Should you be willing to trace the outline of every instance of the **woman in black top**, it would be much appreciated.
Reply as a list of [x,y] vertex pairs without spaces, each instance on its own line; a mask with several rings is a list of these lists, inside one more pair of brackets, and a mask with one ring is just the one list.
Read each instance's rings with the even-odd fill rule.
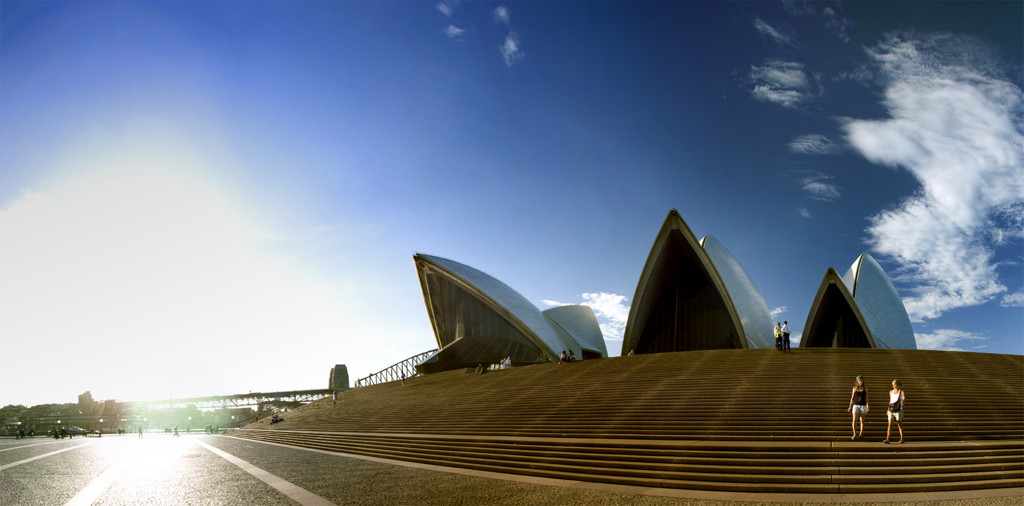
[[[853,434],[850,439],[852,440],[862,436],[864,423],[864,417],[868,411],[868,393],[865,385],[863,376],[857,376],[855,385],[852,390],[850,404],[847,411],[853,413],[852,424]],[[860,432],[857,431],[857,425],[858,417],[860,422]]]

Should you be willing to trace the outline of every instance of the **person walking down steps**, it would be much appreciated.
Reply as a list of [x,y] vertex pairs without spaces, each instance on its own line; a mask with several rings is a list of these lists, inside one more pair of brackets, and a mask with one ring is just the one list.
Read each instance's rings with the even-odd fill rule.
[[[847,411],[853,413],[852,422],[852,428],[853,434],[850,439],[853,440],[862,437],[864,426],[864,419],[869,410],[868,403],[868,393],[863,376],[858,375],[851,394],[850,403]],[[857,426],[858,418],[860,423],[860,429],[858,433]]]
[[904,437],[902,427],[902,422],[904,415],[903,411],[905,400],[905,394],[901,387],[901,383],[899,379],[894,379],[892,383],[892,389],[889,394],[890,394],[889,406],[887,412],[888,425],[886,438],[883,443],[890,444],[891,427],[894,420],[896,421],[899,430],[900,440],[895,444],[902,444]]

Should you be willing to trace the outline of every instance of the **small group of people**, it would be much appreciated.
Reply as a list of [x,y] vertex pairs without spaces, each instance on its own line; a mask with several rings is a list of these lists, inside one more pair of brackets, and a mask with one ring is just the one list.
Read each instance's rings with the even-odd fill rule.
[[[854,440],[862,437],[863,433],[865,415],[869,412],[868,391],[864,383],[864,376],[858,375],[852,391],[848,411],[853,413],[852,424],[853,434],[850,439]],[[904,417],[903,409],[905,401],[905,395],[902,389],[902,382],[898,379],[894,379],[891,384],[892,388],[889,393],[889,402],[887,410],[887,417],[888,423],[886,437],[882,442],[886,445],[890,443],[892,423],[896,421],[900,437],[896,444],[903,444],[902,422]]]
[[790,337],[791,331],[788,325],[788,321],[781,322],[783,323],[777,322],[774,331],[776,349],[783,352],[790,352]]
[[562,350],[559,361],[560,365],[562,363],[572,362],[576,360],[573,350],[570,349],[567,354],[566,350]]
[[499,368],[502,370],[508,369],[512,368],[512,363],[511,358],[512,357],[508,356],[506,358],[502,359],[499,363]]
[[274,414],[271,419],[271,424],[274,424],[279,423],[284,421],[284,419],[278,414]]

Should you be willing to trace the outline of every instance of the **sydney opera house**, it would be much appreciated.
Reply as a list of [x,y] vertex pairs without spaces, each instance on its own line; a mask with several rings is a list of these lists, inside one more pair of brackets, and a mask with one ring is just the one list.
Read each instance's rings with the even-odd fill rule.
[[747,272],[719,241],[708,235],[699,241],[674,208],[669,213],[657,236],[638,283],[625,329],[622,352],[649,353],[715,349],[765,348],[774,346],[773,325],[766,303]]
[[827,270],[811,306],[801,339],[800,347],[870,348],[891,349],[917,349],[915,337],[905,308],[892,282],[872,256],[865,251],[841,278],[832,267]]
[[428,373],[495,363],[509,356],[514,365],[557,362],[562,351],[572,351],[576,357],[584,359],[608,357],[603,336],[593,312],[588,306],[561,306],[542,311],[504,283],[472,267],[441,257],[417,254],[414,258],[429,317],[440,351],[415,367],[419,373]]
[[[677,211],[672,208],[657,235],[638,282],[625,329],[621,353],[653,353],[721,349],[773,348],[773,322],[764,299],[746,270],[721,242],[708,235],[698,240]],[[509,356],[515,365],[558,361],[561,351],[571,351],[580,359],[607,357],[603,335],[592,310],[586,306],[563,306],[541,311],[508,285],[472,267],[441,257],[417,254],[414,259],[429,318],[440,350],[417,366],[417,372],[428,373],[495,363]],[[869,254],[862,254],[843,277],[829,267],[819,287],[800,340],[801,347],[917,349],[915,338],[904,306],[888,276]]]

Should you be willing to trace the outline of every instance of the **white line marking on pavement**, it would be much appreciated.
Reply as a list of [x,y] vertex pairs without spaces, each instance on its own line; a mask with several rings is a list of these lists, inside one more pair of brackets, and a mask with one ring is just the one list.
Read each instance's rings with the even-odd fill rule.
[[45,442],[41,443],[37,443],[19,446],[8,448],[0,449],[0,452],[20,449],[41,445],[55,444],[57,442]]
[[121,473],[126,466],[126,462],[122,460],[109,468],[98,477],[91,482],[83,489],[65,504],[65,506],[88,506],[92,504],[100,497]]
[[20,465],[51,456],[67,451],[79,448],[93,444],[92,442],[81,445],[68,448],[66,448],[52,452],[27,459],[0,466],[0,471],[1,471]]
[[306,490],[247,462],[201,441],[196,442],[213,453],[221,457],[257,478],[304,506],[334,506],[333,502]]

